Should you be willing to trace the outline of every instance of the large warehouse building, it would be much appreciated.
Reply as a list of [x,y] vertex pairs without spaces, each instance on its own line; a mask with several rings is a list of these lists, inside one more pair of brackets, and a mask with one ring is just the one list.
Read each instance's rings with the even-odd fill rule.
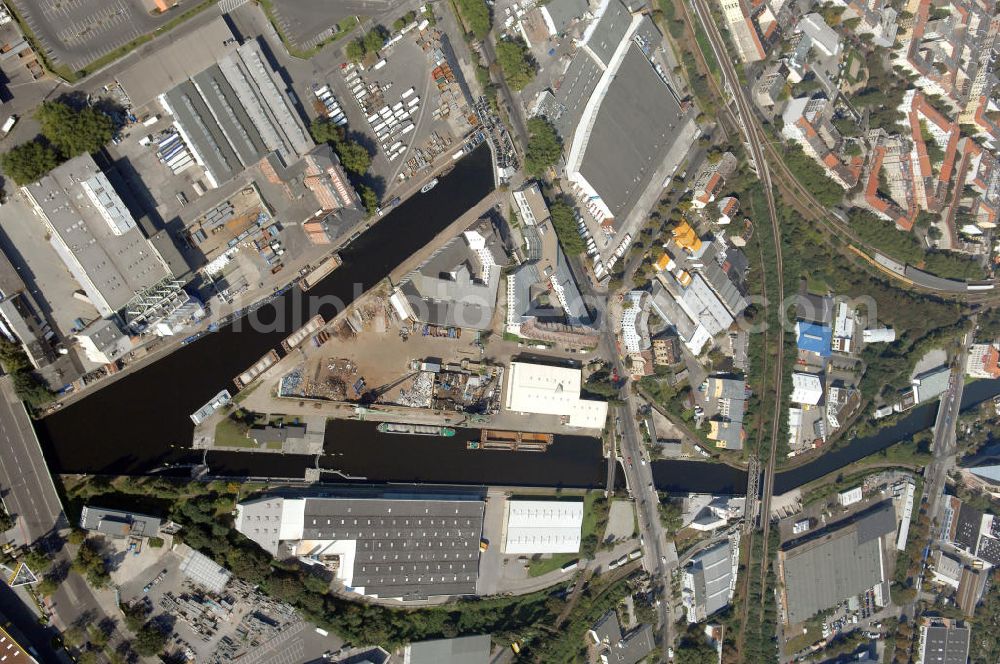
[[241,503],[237,506],[236,529],[277,558],[297,557],[306,562],[326,565],[335,571],[337,580],[349,591],[382,598],[421,599],[431,596],[475,594],[477,581],[485,502],[477,494],[433,494],[425,498],[412,494],[385,493],[347,497],[293,497],[270,496]]
[[584,504],[582,500],[563,501],[508,500],[504,521],[504,554],[515,554],[577,553],[580,549]]
[[166,262],[138,227],[131,214],[106,177],[88,153],[74,158],[62,164],[36,182],[22,187],[22,191],[49,233],[51,244],[101,316],[108,317],[123,309],[137,294],[150,290],[171,276]]
[[883,501],[847,525],[831,530],[825,529],[804,543],[779,553],[779,565],[784,587],[783,605],[786,609],[785,620],[787,624],[799,624],[849,598],[873,590],[878,605],[883,605],[886,597],[886,560],[883,536],[895,533],[896,527],[895,511],[891,501]]
[[159,96],[160,104],[173,115],[181,135],[198,164],[204,168],[207,179],[214,188],[229,180],[271,152],[277,152],[286,165],[310,150],[314,145],[280,77],[270,68],[258,42],[251,40],[224,56],[220,60]]
[[662,44],[662,36],[647,16],[631,13],[620,0],[603,0],[595,12],[596,17],[584,34],[583,42],[570,64],[555,95],[553,107],[545,112],[553,121],[568,148],[566,171],[580,198],[597,221],[620,230],[645,215],[648,205],[639,202],[656,194],[696,138],[696,127],[692,112],[682,107],[662,68],[651,60],[652,53]]
[[608,410],[608,402],[581,399],[581,369],[562,367],[512,361],[509,367],[505,389],[505,406],[507,410],[523,413],[559,416],[566,425],[581,428],[600,429],[604,426]]

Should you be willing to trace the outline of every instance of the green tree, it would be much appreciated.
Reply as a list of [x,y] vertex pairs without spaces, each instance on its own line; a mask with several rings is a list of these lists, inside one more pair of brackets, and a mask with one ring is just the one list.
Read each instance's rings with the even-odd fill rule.
[[79,528],[74,528],[70,533],[67,538],[69,543],[75,545],[80,545],[86,539],[87,535],[86,531]]
[[22,186],[36,181],[53,169],[60,163],[59,155],[51,145],[38,141],[32,141],[14,147],[0,157],[0,166],[7,175],[17,184]]
[[529,138],[525,156],[525,169],[528,174],[535,177],[542,177],[549,168],[558,162],[562,153],[562,142],[553,126],[544,117],[532,117],[527,123]]
[[380,25],[374,28],[364,36],[364,47],[367,52],[376,53],[384,46],[386,39],[386,31],[384,27]]
[[136,634],[135,645],[135,651],[140,655],[146,657],[151,657],[157,655],[163,650],[167,643],[167,635],[159,626],[152,622],[148,622],[140,628]]
[[476,39],[481,40],[489,33],[491,21],[490,20],[490,12],[484,0],[456,0],[455,4],[457,6],[462,19],[468,29]]
[[45,574],[51,565],[51,558],[39,548],[32,548],[24,555],[24,561],[36,576]]
[[345,54],[348,59],[353,62],[360,62],[365,54],[365,47],[363,42],[360,38],[349,41],[345,48]]
[[0,504],[0,532],[4,532],[12,528],[16,525],[16,519],[9,514],[4,506]]
[[373,189],[366,185],[362,184],[357,187],[357,189],[366,210],[369,216],[375,214],[379,206],[379,200],[377,195]]
[[576,213],[573,207],[561,198],[552,202],[549,206],[552,223],[563,249],[567,255],[577,255],[586,250],[586,245],[577,230]]
[[112,138],[114,131],[113,121],[108,115],[97,109],[89,106],[81,109],[76,109],[63,102],[57,101],[49,101],[42,104],[36,112],[36,117],[40,124],[42,134],[57,148],[64,158],[70,158],[85,153],[97,152]]
[[85,576],[89,584],[95,588],[103,588],[110,584],[110,575],[107,568],[107,564],[95,540],[85,540],[80,547],[77,554],[72,563],[72,568],[78,573]]
[[42,596],[50,596],[58,589],[59,585],[58,581],[49,574],[41,579],[35,588]]
[[371,156],[366,148],[360,143],[348,140],[343,140],[338,144],[334,144],[334,148],[338,155],[342,164],[347,171],[356,175],[362,175],[367,172],[371,164]]
[[525,88],[533,79],[535,75],[535,65],[531,59],[529,51],[523,42],[519,40],[505,40],[499,40],[496,46],[497,59],[502,69],[505,81],[513,89],[519,91]]

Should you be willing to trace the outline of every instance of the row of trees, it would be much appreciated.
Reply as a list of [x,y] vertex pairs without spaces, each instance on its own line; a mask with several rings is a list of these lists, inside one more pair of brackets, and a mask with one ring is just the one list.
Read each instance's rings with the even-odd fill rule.
[[20,346],[0,337],[0,364],[5,372],[12,377],[14,389],[20,399],[24,401],[31,409],[36,409],[51,401],[54,396],[47,386],[45,382],[35,371],[28,358]]
[[98,109],[90,106],[76,107],[64,101],[46,101],[38,109],[34,115],[41,125],[41,134],[32,141],[16,146],[0,157],[0,166],[17,185],[24,185],[36,181],[64,161],[81,154],[98,152],[114,135],[114,124],[110,116]]
[[521,91],[535,79],[536,65],[527,47],[521,39],[502,39],[497,42],[496,47],[497,59],[503,73],[504,78],[508,86],[515,91]]
[[548,170],[558,162],[562,154],[563,144],[556,130],[548,120],[541,116],[537,116],[527,120],[527,128],[529,137],[525,152],[524,169],[529,176],[540,178],[544,176]]

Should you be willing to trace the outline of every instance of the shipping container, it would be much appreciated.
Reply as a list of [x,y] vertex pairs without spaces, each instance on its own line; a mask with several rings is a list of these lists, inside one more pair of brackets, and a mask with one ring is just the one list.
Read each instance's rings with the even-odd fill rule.
[[379,70],[384,67],[386,66],[387,62],[384,58],[378,62],[371,68],[374,70]]
[[314,94],[318,97],[322,97],[322,96],[330,91],[328,85],[324,85],[316,90],[314,90]]
[[411,87],[401,95],[401,98],[405,100],[406,99],[411,96],[415,93],[415,88]]
[[417,96],[407,102],[408,107],[412,107],[416,106],[419,102],[421,97]]
[[404,135],[414,130],[414,126],[411,122],[411,124],[409,124],[402,130],[401,135]]
[[371,124],[377,121],[380,117],[378,113],[375,113],[367,117],[367,121]]

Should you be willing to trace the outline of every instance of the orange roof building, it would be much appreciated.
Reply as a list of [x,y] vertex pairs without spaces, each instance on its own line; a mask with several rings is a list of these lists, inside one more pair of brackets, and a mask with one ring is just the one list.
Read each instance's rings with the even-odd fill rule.
[[702,247],[702,242],[696,231],[686,220],[682,220],[678,225],[671,230],[672,237],[675,243],[691,255],[698,255]]

